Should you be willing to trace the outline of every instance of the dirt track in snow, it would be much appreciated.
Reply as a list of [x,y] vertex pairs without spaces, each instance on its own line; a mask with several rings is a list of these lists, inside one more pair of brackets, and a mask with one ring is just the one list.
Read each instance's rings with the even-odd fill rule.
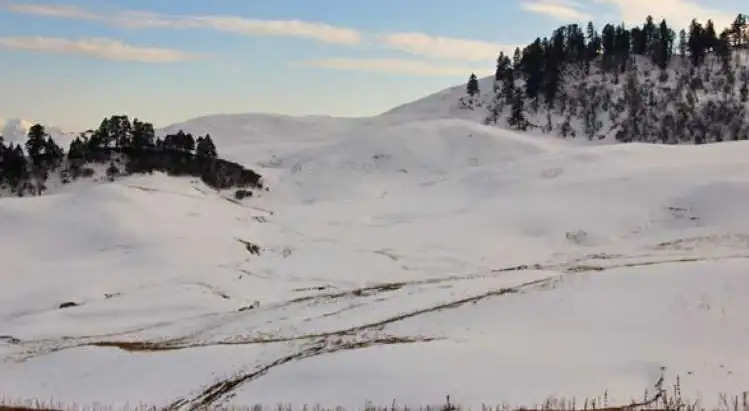
[[[171,403],[169,409],[199,409],[217,404],[230,397],[237,388],[261,377],[274,368],[291,362],[343,351],[354,350],[381,345],[425,343],[440,339],[433,336],[396,336],[385,333],[384,329],[387,325],[426,314],[457,308],[470,303],[476,303],[482,300],[525,292],[537,287],[548,286],[563,276],[595,273],[622,268],[642,268],[666,264],[688,264],[726,260],[749,259],[749,255],[732,255],[705,257],[644,255],[632,257],[617,255],[598,254],[587,256],[569,263],[548,265],[538,264],[521,265],[496,269],[486,273],[477,273],[405,282],[389,283],[333,293],[320,293],[287,301],[269,309],[345,299],[360,299],[383,295],[411,288],[500,276],[504,273],[524,271],[549,271],[554,275],[504,288],[490,290],[480,294],[434,305],[347,328],[326,332],[301,334],[288,337],[244,338],[231,338],[214,341],[193,341],[189,335],[165,340],[132,340],[125,337],[151,328],[156,329],[166,324],[161,324],[112,334],[31,341],[23,341],[12,336],[5,336],[2,342],[24,349],[16,360],[24,360],[59,351],[82,347],[114,347],[130,352],[158,352],[228,345],[240,345],[286,343],[295,343],[289,353],[197,390],[198,394],[184,397]],[[217,313],[217,323],[221,322],[221,313]],[[252,316],[254,311],[246,311],[244,315]],[[192,334],[196,335],[205,329]]]

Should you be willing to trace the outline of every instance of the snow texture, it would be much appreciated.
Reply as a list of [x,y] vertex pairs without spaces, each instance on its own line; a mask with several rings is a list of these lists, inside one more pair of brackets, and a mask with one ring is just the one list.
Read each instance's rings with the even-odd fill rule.
[[[240,202],[193,179],[154,174],[121,178],[112,183],[86,181],[52,186],[45,197],[0,198],[0,392],[7,398],[36,398],[117,406],[140,402],[177,408],[280,402],[361,408],[366,403],[438,404],[447,394],[468,408],[505,401],[513,405],[532,405],[550,396],[582,399],[607,393],[610,404],[640,400],[662,375],[670,385],[680,376],[683,396],[716,405],[719,393],[737,394],[749,389],[749,330],[746,319],[749,290],[749,221],[746,217],[749,187],[749,143],[737,142],[703,146],[589,145],[481,125],[470,113],[453,106],[462,89],[452,89],[377,117],[352,119],[263,115],[225,115],[200,118],[165,129],[212,135],[222,156],[258,170],[270,188]],[[259,254],[248,252],[247,243],[259,246]]]

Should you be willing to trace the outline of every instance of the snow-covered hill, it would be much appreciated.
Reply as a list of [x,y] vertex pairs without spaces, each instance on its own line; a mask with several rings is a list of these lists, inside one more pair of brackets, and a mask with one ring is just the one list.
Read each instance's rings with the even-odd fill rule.
[[0,260],[3,266],[0,297],[0,396],[121,405],[139,402],[185,409],[231,403],[273,405],[283,402],[363,407],[366,401],[417,405],[440,402],[446,394],[474,410],[484,403],[534,404],[550,396],[583,399],[607,394],[609,404],[625,404],[642,396],[663,375],[670,386],[679,375],[683,396],[717,406],[718,394],[746,392],[749,377],[747,311],[749,249],[749,221],[745,217],[749,188],[749,142],[736,142],[705,146],[583,145],[545,135],[529,135],[480,124],[474,113],[453,105],[462,88],[443,92],[376,117],[352,119],[263,115],[227,115],[199,118],[165,129],[212,135],[222,156],[260,171],[271,190],[240,202],[193,179],[155,175],[131,176],[109,184],[77,184],[42,198],[0,198]]
[[[734,50],[725,64],[718,55],[708,55],[704,64],[694,67],[686,58],[675,56],[665,69],[661,69],[646,56],[631,56],[624,71],[603,69],[601,58],[593,62],[587,71],[582,64],[568,64],[561,71],[558,90],[551,104],[541,95],[532,99],[525,94],[526,80],[517,72],[513,87],[523,96],[521,106],[529,130],[561,138],[581,140],[589,143],[641,142],[671,144],[698,144],[728,141],[749,140],[749,52],[745,50]],[[504,95],[503,84],[492,77],[480,80],[480,92],[471,98],[464,88],[457,87],[395,110],[415,111],[427,116],[431,113],[441,116],[461,116],[508,129],[514,100]]]

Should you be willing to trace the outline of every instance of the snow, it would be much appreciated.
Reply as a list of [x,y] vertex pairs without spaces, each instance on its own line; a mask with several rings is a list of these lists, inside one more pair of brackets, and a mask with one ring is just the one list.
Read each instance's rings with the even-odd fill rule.
[[[11,143],[23,145],[27,139],[29,129],[36,123],[31,121],[17,118],[5,119],[0,117],[0,136],[2,136],[6,144]],[[46,132],[56,141],[59,146],[67,148],[70,143],[75,137],[75,133],[66,132],[56,127],[47,127]]]
[[[494,405],[499,399],[514,404],[534,405],[550,396],[583,399],[607,392],[611,403],[627,403],[642,396],[642,391],[659,378],[661,366],[666,367],[670,382],[680,375],[682,387],[688,393],[703,393],[705,403],[717,400],[711,393],[743,391],[748,378],[745,345],[749,332],[742,320],[745,296],[749,289],[745,274],[745,261],[731,261],[683,266],[674,263],[649,272],[630,269],[562,278],[551,287],[523,294],[466,305],[457,309],[406,320],[385,329],[390,333],[438,335],[447,339],[427,344],[379,347],[304,361],[273,371],[266,377],[246,386],[234,400],[237,404],[252,401],[274,403],[279,397],[294,403],[324,403],[338,392],[354,393],[348,407],[362,406],[355,400],[367,399],[379,404],[388,404],[394,399],[407,404],[428,404],[450,393],[456,401],[477,408],[483,403]],[[704,271],[716,272],[707,277]]]
[[[701,67],[695,68],[678,56],[672,58],[669,66],[663,71],[646,56],[632,56],[632,62],[624,73],[604,72],[595,62],[587,73],[581,66],[573,64],[564,68],[554,107],[549,109],[541,96],[539,100],[525,97],[524,114],[530,125],[528,134],[564,137],[574,144],[609,144],[617,142],[617,134],[625,130],[628,117],[633,116],[646,135],[629,136],[626,132],[622,137],[638,141],[662,143],[665,136],[670,144],[693,144],[700,128],[704,126],[711,130],[706,141],[747,139],[749,128],[744,120],[749,104],[741,98],[741,90],[749,76],[749,51],[735,50],[730,65],[730,76],[718,57],[710,54]],[[479,94],[468,98],[465,85],[456,86],[393,109],[383,115],[393,121],[404,121],[459,118],[479,123],[489,122],[496,127],[507,129],[511,106],[498,92],[502,87],[492,76],[479,79]],[[645,103],[638,113],[630,114],[625,90],[628,78],[632,73],[636,79],[637,89]],[[680,129],[683,134],[667,125],[686,111],[691,124]],[[516,73],[515,87],[522,90],[526,82]],[[737,110],[717,121],[719,113],[730,108]]]
[[[417,405],[441,402],[447,393],[470,408],[485,403],[536,404],[550,396],[583,399],[608,393],[611,404],[640,400],[663,373],[669,385],[679,376],[684,396],[716,405],[719,393],[737,394],[748,389],[749,365],[744,354],[749,338],[745,317],[749,287],[749,221],[743,216],[749,196],[749,143],[739,142],[705,146],[587,145],[484,126],[465,111],[449,108],[454,89],[373,118],[290,117],[260,114],[208,116],[166,128],[213,136],[221,155],[258,170],[270,188],[242,202],[231,201],[233,193],[212,190],[197,179],[150,175],[130,176],[108,183],[80,180],[70,185],[53,185],[44,197],[0,199],[0,259],[3,263],[0,294],[0,393],[7,398],[48,398],[71,403],[178,405],[188,409],[215,398],[211,405],[291,402],[360,408],[368,401]],[[259,245],[260,255],[249,254],[243,241]],[[65,301],[80,305],[60,310]]]

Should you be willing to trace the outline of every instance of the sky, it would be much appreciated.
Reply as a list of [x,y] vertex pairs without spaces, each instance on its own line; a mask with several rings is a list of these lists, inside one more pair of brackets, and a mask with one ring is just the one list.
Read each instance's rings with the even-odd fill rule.
[[588,22],[640,24],[649,13],[658,19],[664,17],[673,25],[684,28],[693,17],[714,19],[720,28],[729,23],[739,12],[748,12],[743,0],[389,0],[367,1],[335,0],[44,0],[35,2],[0,0],[0,122],[17,117],[74,131],[96,127],[103,117],[123,113],[163,126],[207,114],[258,112],[298,115],[366,116],[378,114],[398,105],[466,81],[471,72],[489,76],[499,51],[508,52],[563,24]]

